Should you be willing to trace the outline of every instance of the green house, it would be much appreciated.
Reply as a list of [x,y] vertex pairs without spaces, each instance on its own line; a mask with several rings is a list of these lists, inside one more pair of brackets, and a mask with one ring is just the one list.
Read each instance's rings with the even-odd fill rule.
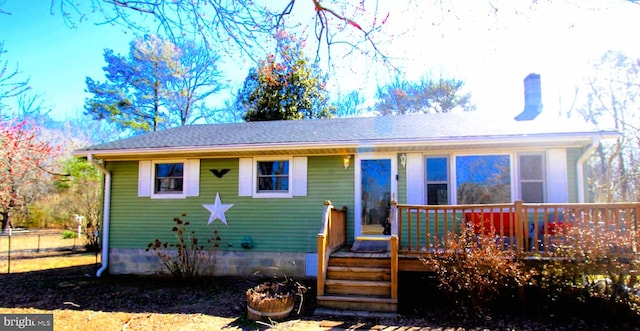
[[89,159],[105,172],[103,248],[103,265],[99,272],[149,274],[161,269],[157,256],[144,250],[152,240],[172,240],[173,218],[185,214],[192,230],[204,240],[216,229],[221,239],[214,270],[216,275],[247,275],[274,267],[288,275],[317,275],[317,234],[321,227],[324,204],[328,199],[337,207],[347,206],[347,243],[351,245],[357,237],[388,237],[389,204],[392,199],[402,204],[445,205],[510,202],[514,201],[562,203],[586,202],[584,164],[601,140],[617,136],[616,132],[599,130],[583,125],[578,121],[555,118],[539,111],[539,75],[529,75],[524,87],[533,79],[534,93],[526,93],[525,111],[499,117],[481,111],[453,113],[239,123],[185,126],[150,133],[78,150],[75,154]]

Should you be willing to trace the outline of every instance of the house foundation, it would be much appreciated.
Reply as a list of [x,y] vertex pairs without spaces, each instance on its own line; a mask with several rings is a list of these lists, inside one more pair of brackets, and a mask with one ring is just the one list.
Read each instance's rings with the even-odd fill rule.
[[[205,275],[228,276],[284,276],[301,277],[306,275],[306,264],[307,254],[303,253],[281,252],[265,252],[217,251],[204,260],[201,274]],[[149,275],[167,272],[156,253],[140,249],[131,249],[111,248],[109,259],[109,274],[126,274]]]

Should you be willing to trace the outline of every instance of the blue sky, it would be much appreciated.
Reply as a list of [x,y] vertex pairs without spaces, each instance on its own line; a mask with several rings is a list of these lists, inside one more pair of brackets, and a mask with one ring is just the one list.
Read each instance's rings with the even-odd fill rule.
[[119,52],[126,52],[133,35],[129,32],[125,33],[121,28],[108,25],[97,26],[88,22],[82,22],[76,30],[66,26],[59,13],[51,14],[48,2],[36,0],[9,0],[3,8],[12,15],[0,15],[0,39],[4,40],[5,53],[1,60],[8,60],[11,68],[18,64],[24,78],[30,78],[30,85],[35,92],[42,93],[49,105],[53,106],[55,119],[74,117],[81,113],[84,100],[85,76],[102,77],[104,63],[102,55],[104,48],[112,48]]
[[[542,1],[531,11],[531,1],[453,1],[445,11],[425,5],[404,8],[395,1],[392,8],[380,10],[390,12],[387,24],[389,31],[397,35],[390,44],[385,45],[387,52],[397,59],[396,64],[408,72],[408,78],[417,78],[426,72],[441,73],[464,80],[479,111],[515,115],[523,109],[523,79],[530,72],[540,73],[542,77],[543,100],[546,111],[565,108],[582,76],[590,69],[590,62],[608,49],[620,49],[633,56],[640,56],[640,45],[635,38],[640,28],[640,6],[623,1]],[[100,18],[96,16],[78,24],[78,29],[71,29],[65,25],[59,13],[50,14],[49,1],[35,0],[8,0],[2,8],[12,15],[0,15],[0,40],[4,40],[6,53],[2,58],[12,66],[18,63],[23,77],[30,77],[32,89],[42,94],[54,109],[53,116],[60,121],[83,113],[85,76],[102,79],[103,49],[110,48],[125,54],[134,35],[119,26],[92,24]],[[340,70],[330,82],[329,87],[335,90],[361,89],[370,99],[377,82],[385,82],[390,73],[358,57],[340,58],[339,53],[334,55]],[[226,78],[236,89],[243,82],[248,66],[247,62],[225,59]],[[490,2],[500,6],[500,15],[491,15]],[[400,36],[399,31],[408,31]]]

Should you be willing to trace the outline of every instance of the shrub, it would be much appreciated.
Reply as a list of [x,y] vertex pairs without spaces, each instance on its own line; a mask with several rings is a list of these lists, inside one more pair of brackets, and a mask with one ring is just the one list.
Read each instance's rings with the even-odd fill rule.
[[85,240],[84,244],[86,251],[91,252],[99,252],[101,248],[100,234],[99,229],[97,224],[95,225],[91,222],[89,222],[86,227],[85,234]]
[[515,290],[518,286],[523,285],[531,278],[531,272],[525,271],[524,265],[516,259],[515,250],[506,247],[503,240],[493,235],[493,231],[485,235],[475,235],[473,229],[470,225],[460,233],[451,233],[445,238],[443,249],[435,249],[435,255],[433,259],[423,260],[433,266],[438,282],[439,288],[461,308],[462,312],[469,315],[473,314],[482,315],[488,303],[496,299],[503,290]]
[[597,222],[587,218],[573,216],[572,225],[563,229],[551,242],[553,248],[550,254],[551,258],[549,263],[544,264],[540,274],[539,284],[551,301],[561,301],[569,297],[581,297],[585,300],[592,298],[604,299],[608,304],[610,311],[615,310],[616,306],[622,305],[640,313],[640,285],[638,275],[640,268],[640,259],[635,246],[640,240],[640,232],[632,228],[612,226],[602,222]]
[[[178,242],[174,243],[164,242],[157,238],[148,244],[146,251],[154,251],[160,259],[165,269],[173,276],[179,278],[198,278],[203,268],[207,266],[215,267],[215,255],[221,239],[217,230],[213,230],[213,236],[207,240],[208,246],[201,244],[194,231],[188,231],[189,222],[176,217],[172,220],[175,224],[172,229]],[[212,262],[210,266],[208,262]]]
[[65,230],[64,232],[63,230],[63,239],[71,239],[78,238],[78,236],[77,232],[69,230]]

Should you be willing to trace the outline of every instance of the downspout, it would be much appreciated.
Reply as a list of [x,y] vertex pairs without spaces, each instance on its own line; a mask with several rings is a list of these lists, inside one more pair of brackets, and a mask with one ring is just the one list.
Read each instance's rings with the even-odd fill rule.
[[96,276],[100,277],[104,271],[108,268],[109,252],[109,239],[110,217],[110,208],[111,176],[110,172],[97,162],[93,158],[92,154],[88,154],[87,158],[90,163],[101,171],[105,176],[104,193],[103,216],[102,246],[102,256],[101,260],[102,265],[100,269],[96,272]]
[[593,139],[591,145],[585,150],[579,158],[577,162],[577,176],[578,198],[578,203],[585,203],[584,173],[584,165],[587,160],[593,153],[600,144],[600,139],[601,138],[597,137]]

